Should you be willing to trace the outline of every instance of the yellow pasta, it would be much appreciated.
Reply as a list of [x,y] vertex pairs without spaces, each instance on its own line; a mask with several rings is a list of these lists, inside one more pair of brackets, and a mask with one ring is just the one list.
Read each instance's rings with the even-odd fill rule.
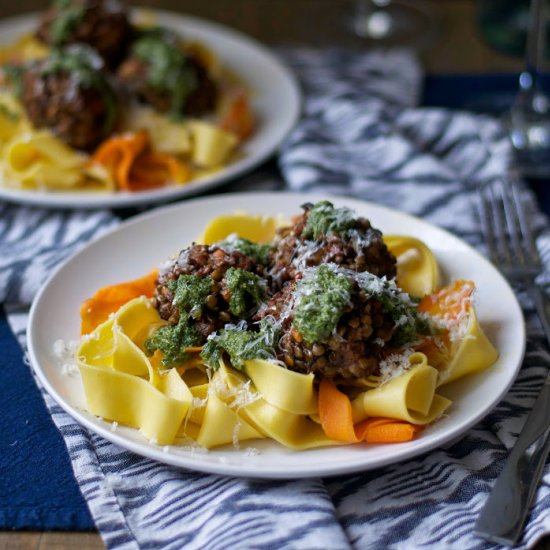
[[272,362],[257,359],[245,361],[245,371],[257,390],[267,402],[279,408],[292,413],[306,415],[311,415],[317,413],[317,401],[314,386],[314,375],[297,373]]
[[437,262],[430,249],[421,240],[410,237],[398,235],[384,235],[384,241],[389,249],[397,258],[397,280],[400,288],[401,288],[413,296],[421,297],[434,291],[439,285],[439,281],[440,277]]
[[181,155],[190,153],[192,148],[191,138],[192,134],[191,128],[189,122],[181,122],[172,120],[162,115],[157,113],[152,109],[140,106],[132,108],[126,117],[126,124],[129,130],[133,131],[146,130],[149,134],[153,148],[159,152]]
[[498,352],[486,336],[478,321],[474,308],[471,307],[465,333],[454,347],[451,353],[451,358],[449,363],[441,368],[439,372],[439,376],[438,385],[446,384],[465,376],[484,370],[494,363],[498,357]]
[[12,43],[0,48],[0,64],[10,63],[14,61],[30,61],[43,58],[48,55],[49,49],[46,45],[31,34],[25,34]]
[[259,216],[255,216],[242,212],[238,212],[233,214],[223,215],[214,218],[208,223],[201,236],[197,239],[199,243],[209,244],[213,244],[225,239],[230,235],[235,234],[240,237],[250,240],[257,243],[268,243],[274,238],[277,228],[289,224],[283,217]]
[[228,444],[232,444],[236,442],[250,439],[263,438],[262,434],[257,431],[246,422],[230,407],[221,400],[215,393],[208,395],[208,399],[200,429],[196,439],[199,444],[207,448]]
[[437,383],[438,371],[424,362],[412,368],[403,374],[374,389],[363,392],[352,401],[352,409],[354,422],[359,422],[368,417],[385,417],[398,419],[420,425],[428,424],[439,418],[450,405],[450,400],[436,394],[435,391]]
[[[338,444],[327,437],[320,426],[305,415],[292,413],[271,404],[261,396],[239,407],[239,415],[260,432],[285,446],[295,450],[300,450]],[[234,389],[246,383],[245,378],[235,370],[222,365],[216,374],[225,381],[229,387]]]
[[175,368],[166,373],[156,369],[143,352],[132,340],[130,335],[137,336],[141,330],[146,330],[152,320],[159,324],[160,318],[148,300],[144,298],[136,298],[121,308],[118,313],[102,324],[87,338],[83,340],[77,352],[77,360],[83,383],[88,409],[92,414],[133,427],[139,428],[145,437],[162,445],[172,443],[192,400],[192,394]]
[[217,167],[227,162],[230,155],[234,150],[237,145],[238,141],[237,137],[233,134],[225,131],[209,123],[197,120],[190,123],[192,144],[193,142],[191,158],[193,162],[199,167],[208,168]]
[[27,131],[16,135],[5,144],[2,154],[6,175],[10,183],[26,188],[70,188],[78,185],[82,178],[82,170],[86,161],[85,157],[66,146],[47,131]]

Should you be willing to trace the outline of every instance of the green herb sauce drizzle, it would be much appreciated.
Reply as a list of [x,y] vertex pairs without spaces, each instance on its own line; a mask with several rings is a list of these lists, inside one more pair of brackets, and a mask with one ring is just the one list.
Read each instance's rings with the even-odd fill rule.
[[238,251],[252,258],[258,263],[262,265],[267,265],[269,261],[269,253],[272,248],[272,246],[268,244],[261,244],[255,243],[247,239],[239,237],[235,234],[232,234],[222,241],[214,244],[227,252]]
[[231,313],[237,317],[244,318],[250,315],[251,311],[255,310],[265,298],[265,282],[255,274],[238,268],[231,267],[226,272],[225,277],[230,296],[229,304]]
[[190,64],[186,55],[179,47],[175,38],[164,29],[151,29],[143,32],[142,36],[136,40],[132,48],[132,54],[147,63],[148,67],[146,79],[154,89],[166,93],[170,96],[170,115],[174,118],[181,118],[185,103],[190,94],[197,88],[198,84],[195,71]]
[[69,37],[74,30],[83,19],[87,11],[85,6],[77,3],[71,3],[70,0],[57,0],[55,4],[59,10],[51,24],[49,32],[51,41],[53,45],[58,46],[64,43]]
[[182,363],[190,357],[185,348],[201,345],[201,336],[191,322],[191,318],[199,318],[202,312],[206,298],[211,292],[213,281],[210,277],[201,278],[196,275],[179,275],[177,281],[170,281],[167,286],[174,294],[173,303],[178,309],[180,313],[179,322],[175,325],[160,327],[145,343],[145,348],[148,354],[152,355],[158,348],[163,354],[163,365],[170,368]]
[[309,211],[306,225],[303,232],[303,236],[307,239],[315,240],[327,235],[336,234],[334,235],[345,236],[348,230],[352,229],[355,225],[356,220],[352,210],[346,207],[338,208],[328,201],[319,201]]
[[294,326],[303,337],[306,342],[311,343],[323,341],[329,337],[335,329],[341,316],[350,305],[353,285],[349,278],[326,265],[322,265],[311,269],[302,280],[297,283],[296,290],[297,300],[293,312],[294,317],[293,322]]
[[218,332],[210,335],[201,353],[201,357],[208,366],[215,370],[219,367],[221,358],[225,352],[228,356],[231,364],[234,368],[242,369],[246,360],[253,359],[275,359],[275,348],[279,335],[278,328],[266,318],[261,321],[258,333],[247,329],[246,324],[228,325]]

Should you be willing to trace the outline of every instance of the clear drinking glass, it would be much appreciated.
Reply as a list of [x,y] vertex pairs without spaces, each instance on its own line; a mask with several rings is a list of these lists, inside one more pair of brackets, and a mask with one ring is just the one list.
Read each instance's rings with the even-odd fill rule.
[[550,177],[550,98],[541,88],[541,76],[545,53],[547,0],[531,0],[530,19],[527,36],[525,70],[520,74],[518,92],[508,114],[507,121],[516,161],[516,166],[525,177],[534,178],[543,178]]

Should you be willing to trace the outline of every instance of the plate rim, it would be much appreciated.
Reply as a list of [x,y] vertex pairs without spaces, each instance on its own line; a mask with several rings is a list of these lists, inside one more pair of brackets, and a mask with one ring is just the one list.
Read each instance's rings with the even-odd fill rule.
[[[0,200],[27,206],[38,206],[46,208],[70,209],[125,208],[162,204],[207,192],[215,188],[229,185],[270,159],[277,151],[296,125],[302,113],[304,98],[301,86],[296,75],[284,60],[265,44],[241,31],[221,23],[196,16],[167,10],[141,7],[133,7],[131,11],[131,16],[151,13],[161,19],[172,21],[175,29],[185,33],[185,26],[198,28],[200,32],[211,34],[219,33],[223,37],[239,43],[243,47],[260,55],[272,71],[277,71],[284,79],[284,87],[288,89],[288,100],[291,106],[286,111],[286,123],[260,152],[253,155],[248,155],[228,165],[220,171],[183,185],[174,185],[137,193],[123,192],[109,193],[85,191],[54,191],[24,190],[0,185]],[[0,31],[13,25],[29,25],[39,17],[40,11],[0,19]]]
[[[468,243],[451,232],[411,214],[373,202],[335,194],[314,194],[294,192],[254,191],[218,194],[205,197],[197,197],[186,201],[157,208],[129,218],[90,241],[60,264],[46,280],[32,302],[27,325],[28,354],[33,371],[55,402],[77,422],[109,441],[137,454],[165,464],[207,473],[258,479],[295,479],[305,477],[328,477],[370,470],[399,463],[437,449],[450,441],[460,438],[473,426],[493,410],[506,394],[516,379],[524,357],[526,346],[526,328],[523,312],[516,296],[506,279],[481,253]],[[196,207],[197,205],[230,199],[240,199],[244,196],[251,199],[265,199],[287,196],[304,201],[329,199],[346,203],[353,208],[357,204],[380,211],[400,215],[404,220],[411,219],[460,243],[462,247],[486,265],[508,288],[520,325],[519,348],[515,367],[510,372],[506,383],[499,392],[491,397],[485,406],[455,429],[448,429],[446,433],[418,439],[410,443],[408,448],[402,448],[396,460],[389,460],[383,456],[366,464],[358,460],[339,466],[337,470],[310,469],[303,465],[285,471],[267,470],[252,464],[246,464],[246,471],[220,462],[199,461],[195,458],[163,452],[163,447],[150,445],[144,437],[142,441],[134,441],[110,430],[111,423],[107,421],[94,422],[95,417],[67,402],[55,389],[40,365],[34,345],[35,324],[34,320],[49,286],[64,269],[78,260],[80,256],[86,254],[90,245],[99,246],[102,242],[118,232],[147,221],[148,219],[160,217],[169,211]],[[182,446],[173,446],[176,450]],[[292,451],[299,453],[308,451]]]

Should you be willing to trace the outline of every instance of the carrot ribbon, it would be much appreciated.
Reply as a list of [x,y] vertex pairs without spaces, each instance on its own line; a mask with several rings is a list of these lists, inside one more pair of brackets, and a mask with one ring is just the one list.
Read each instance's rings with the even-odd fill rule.
[[170,182],[178,182],[187,181],[191,174],[189,167],[171,155],[150,150],[150,140],[147,132],[140,131],[133,133],[127,133],[109,138],[102,143],[92,156],[91,162],[100,164],[106,167],[111,174],[118,188],[122,190],[131,191],[145,190],[162,186]]
[[227,102],[221,114],[219,125],[222,129],[235,134],[242,142],[246,139],[253,133],[255,124],[254,116],[248,96],[243,90],[237,90],[233,96]]
[[140,296],[144,296],[149,298],[153,296],[158,272],[155,270],[143,277],[130,281],[104,287],[100,289],[90,298],[84,301],[80,308],[81,324],[81,335],[90,334],[96,327],[107,319],[111,313],[113,313],[129,301]]
[[324,379],[320,382],[319,391],[319,414],[322,428],[329,438],[347,443],[356,443],[363,441],[370,443],[393,443],[411,441],[422,428],[409,422],[388,418],[369,418],[354,426],[353,422],[351,402],[347,395],[341,392],[329,381]]

